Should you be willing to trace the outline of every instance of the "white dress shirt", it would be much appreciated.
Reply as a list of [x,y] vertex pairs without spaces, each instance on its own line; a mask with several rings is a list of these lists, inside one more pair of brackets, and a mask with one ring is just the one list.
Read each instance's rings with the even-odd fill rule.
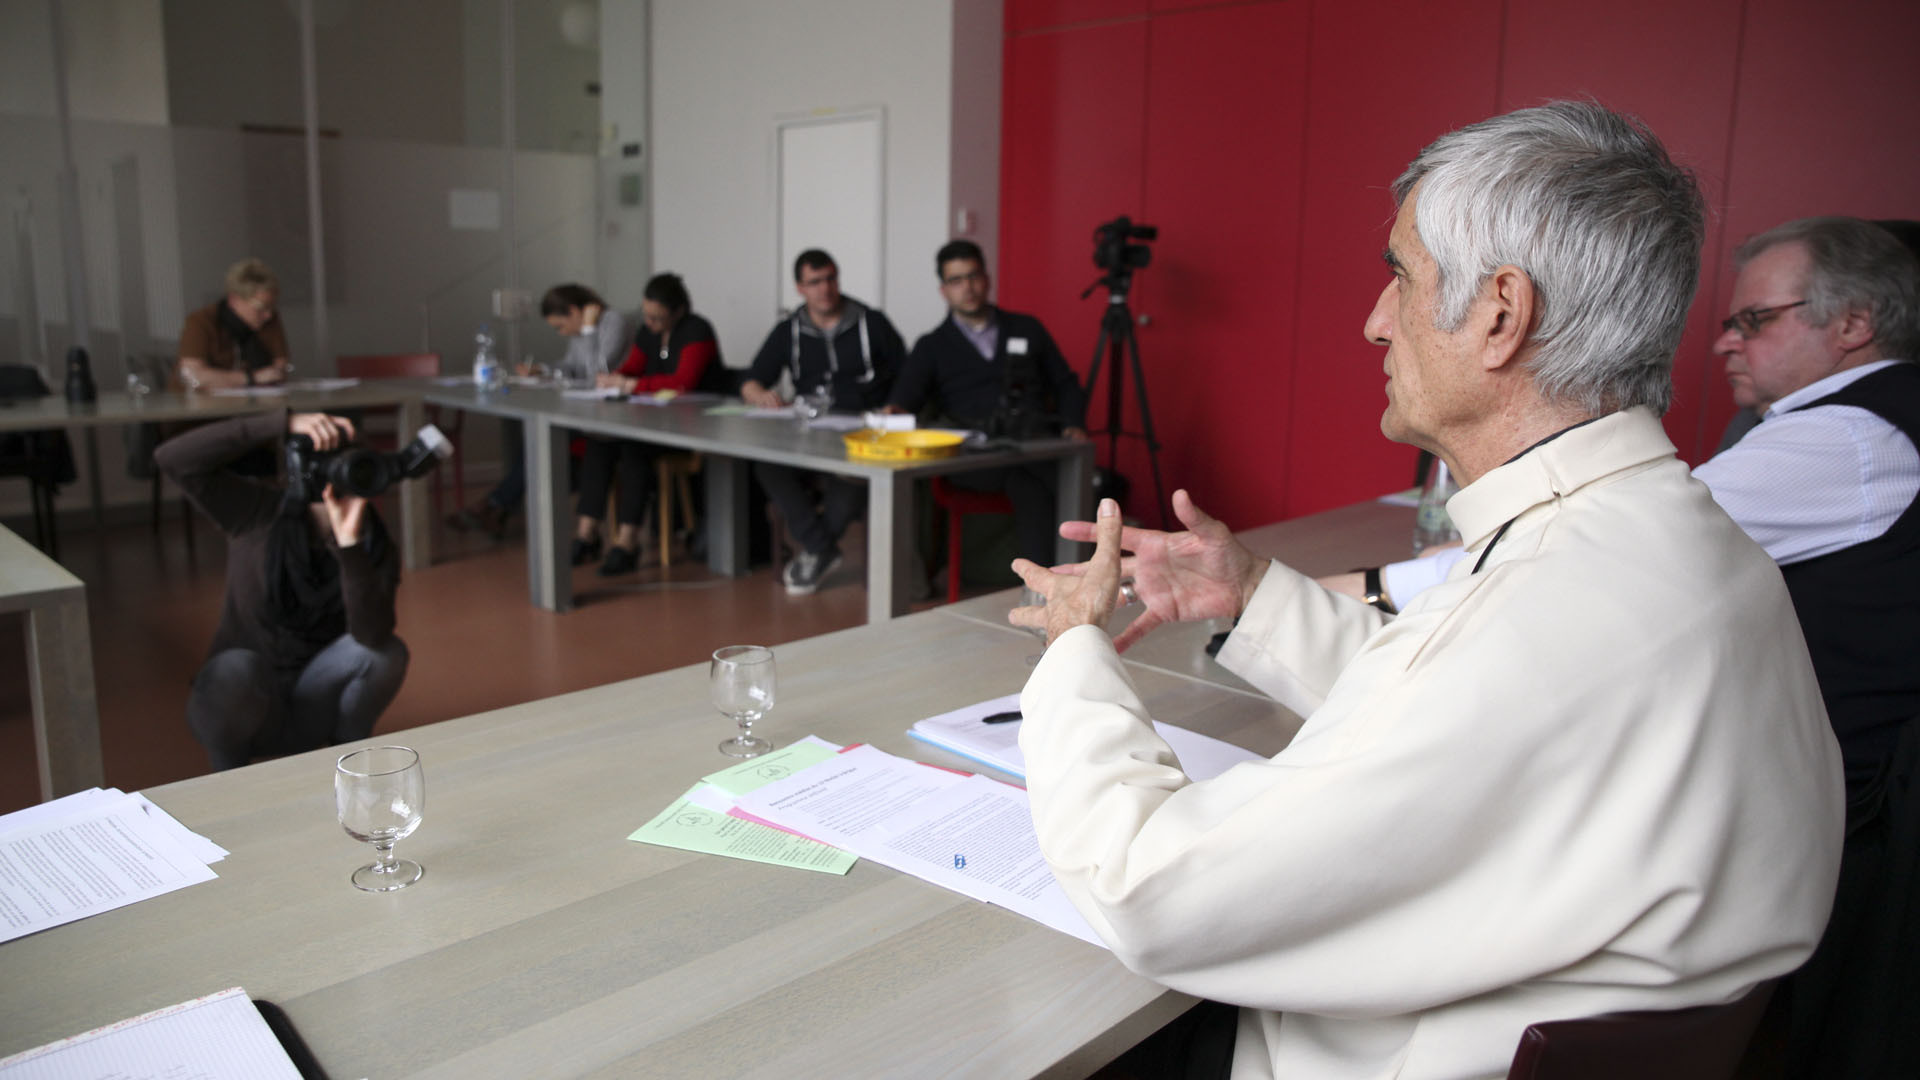
[[[1867,409],[1833,404],[1802,411],[1790,411],[1840,390],[1860,378],[1902,360],[1874,362],[1832,375],[1779,399],[1754,429],[1733,445],[1695,469],[1693,475],[1707,485],[1717,502],[1781,566],[1846,548],[1882,536],[1920,493],[1920,452],[1900,430]],[[1396,604],[1404,605],[1421,592],[1444,581],[1465,553],[1449,548],[1425,558],[1392,563],[1382,568],[1382,585]]]
[[1452,499],[1452,517],[1475,556],[1511,521],[1484,568],[1427,591],[1394,620],[1274,563],[1220,655],[1224,664],[1307,719],[1285,752],[1195,784],[1157,736],[1106,633],[1089,626],[1066,632],[1044,654],[1022,695],[1022,743],[1039,843],[1068,895],[1125,964],[1176,989],[1240,1005],[1235,1078],[1501,1078],[1525,1025],[1541,1020],[1726,1001],[1802,962],[1823,930],[1836,880],[1843,812],[1840,761],[1790,601],[1775,567],[1690,478],[1651,413],[1633,409],[1576,429],[1481,478]]
[[1883,535],[1920,493],[1920,452],[1900,430],[1867,409],[1839,404],[1792,412],[1898,361],[1880,361],[1831,375],[1779,399],[1752,430],[1725,451],[1699,466],[1693,475],[1708,485],[1717,501],[1779,564],[1786,565],[1850,547]]

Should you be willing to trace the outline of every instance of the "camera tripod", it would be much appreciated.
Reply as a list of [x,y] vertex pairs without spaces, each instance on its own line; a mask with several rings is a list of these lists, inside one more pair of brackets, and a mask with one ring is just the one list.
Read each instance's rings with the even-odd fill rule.
[[[1158,455],[1160,447],[1154,429],[1137,339],[1134,330],[1135,320],[1128,302],[1131,273],[1117,270],[1099,279],[1082,294],[1083,299],[1103,284],[1109,289],[1108,305],[1102,319],[1087,379],[1087,391],[1090,399],[1100,374],[1103,357],[1110,361],[1111,369],[1108,385],[1106,427],[1093,435],[1106,435],[1108,467],[1117,469],[1117,448],[1122,435],[1142,438],[1147,448],[1161,528],[1170,528],[1167,513],[1168,503],[1162,482]],[[1126,432],[1122,425],[1123,386],[1129,360],[1136,391],[1142,432]]]

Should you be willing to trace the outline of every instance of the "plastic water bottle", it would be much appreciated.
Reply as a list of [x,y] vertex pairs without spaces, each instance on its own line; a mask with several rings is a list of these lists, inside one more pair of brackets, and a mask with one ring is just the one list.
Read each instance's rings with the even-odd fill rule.
[[505,384],[505,374],[495,354],[493,337],[488,327],[483,325],[476,336],[477,349],[473,367],[473,379],[476,387],[482,391],[495,391]]
[[1416,555],[1428,548],[1456,541],[1460,538],[1447,513],[1446,502],[1459,488],[1450,475],[1446,463],[1436,457],[1432,463],[1417,507],[1412,547]]

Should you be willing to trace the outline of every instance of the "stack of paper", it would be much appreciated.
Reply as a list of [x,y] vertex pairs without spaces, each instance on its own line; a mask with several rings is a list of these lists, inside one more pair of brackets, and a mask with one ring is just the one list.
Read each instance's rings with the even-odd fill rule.
[[5,941],[215,878],[208,865],[227,856],[226,850],[187,829],[141,794],[95,788],[0,817],[0,941]]
[[[1016,693],[919,721],[908,731],[909,736],[1024,779],[1024,758],[1018,744],[1021,721],[987,724],[982,721],[987,716],[1018,710],[1020,695]],[[1214,738],[1168,724],[1154,722],[1155,729],[1170,746],[1187,775],[1196,780],[1209,779],[1244,761],[1260,760],[1260,755]]]
[[793,832],[731,815],[736,798],[838,754],[839,747],[811,735],[793,744],[710,775],[629,836],[631,841],[836,874],[846,874],[857,861],[857,856]]
[[733,813],[808,836],[981,901],[1001,906],[1093,944],[1102,944],[1059,886],[1039,849],[1025,790],[980,776],[953,772],[893,756],[863,744],[742,795]]

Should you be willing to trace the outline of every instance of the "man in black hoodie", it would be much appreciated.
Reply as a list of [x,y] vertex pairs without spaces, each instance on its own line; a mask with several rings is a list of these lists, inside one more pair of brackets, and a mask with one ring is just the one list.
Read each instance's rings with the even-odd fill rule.
[[[740,391],[747,404],[777,408],[788,403],[775,388],[784,372],[790,376],[795,395],[830,394],[833,410],[857,412],[882,408],[906,353],[904,341],[883,313],[839,292],[837,265],[825,251],[812,248],[798,255],[794,268],[796,288],[804,303],[773,328],[749,367]],[[808,470],[757,462],[754,473],[777,506],[802,549],[783,571],[782,580],[791,595],[811,594],[843,559],[837,543],[848,526],[865,512],[866,485],[837,477],[822,477],[825,492],[817,497]]]

